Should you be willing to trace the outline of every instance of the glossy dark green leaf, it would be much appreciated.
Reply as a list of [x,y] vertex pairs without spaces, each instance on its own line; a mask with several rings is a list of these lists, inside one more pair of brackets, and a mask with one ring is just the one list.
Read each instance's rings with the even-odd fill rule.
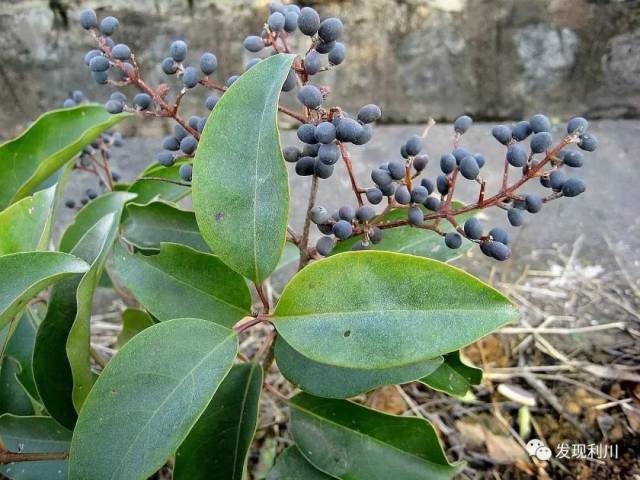
[[89,266],[83,261],[71,255],[57,252],[23,252],[0,257],[0,303],[0,331],[9,322],[11,318],[18,314],[23,308],[37,293],[51,285],[67,277],[86,272]]
[[65,252],[70,252],[86,232],[96,224],[100,219],[109,214],[120,211],[125,203],[136,198],[134,194],[126,192],[110,192],[100,196],[83,207],[76,215],[74,221],[65,231],[60,241],[59,250]]
[[[3,415],[0,418],[0,439],[9,451],[27,453],[47,453],[68,452],[72,433],[59,425],[51,418],[42,416],[25,416]],[[12,480],[63,480],[67,478],[67,460],[56,460],[54,461],[43,461],[23,462],[4,465],[0,465],[0,474],[4,475]]]
[[234,365],[224,380],[205,411],[191,430],[188,436],[177,452],[173,480],[208,480],[212,478],[222,478],[230,480],[244,480],[247,455],[257,426],[258,410],[263,378],[262,369],[258,363]]
[[33,404],[27,392],[18,379],[21,372],[21,367],[18,361],[9,356],[4,356],[0,365],[0,415],[7,413],[18,415],[32,415],[34,412]]
[[[473,243],[465,240],[459,249],[449,249],[445,244],[442,236],[432,231],[408,226],[390,229],[385,229],[383,233],[383,240],[377,244],[370,244],[370,249],[397,252],[426,257],[441,261],[450,261],[459,257],[471,248]],[[338,243],[334,249],[334,254],[350,251],[354,244],[363,238],[361,234]],[[406,219],[407,215],[407,209],[393,209],[380,218],[385,222],[389,222]],[[445,232],[455,231],[453,227],[446,221],[441,221],[440,228]],[[473,216],[472,212],[457,216],[457,221],[461,223]],[[458,208],[463,206],[462,202],[452,201],[452,208]],[[427,210],[423,208],[425,213],[432,213]]]
[[47,248],[50,236],[52,220],[51,215],[55,197],[56,187],[54,186],[21,200],[0,212],[0,255],[30,251],[43,250]]
[[419,379],[435,371],[442,363],[442,356],[409,365],[377,370],[353,369],[333,366],[312,361],[290,347],[283,339],[278,337],[275,348],[275,357],[278,367],[284,376],[293,384],[312,395],[330,398],[349,398],[368,391],[380,386],[387,385],[406,383]]
[[230,330],[208,321],[193,319],[179,319],[160,323],[143,331],[128,342],[109,363],[99,377],[84,404],[74,431],[70,454],[69,479],[124,480],[145,479],[162,466],[170,455],[178,448],[209,403],[215,392],[231,368],[238,347],[237,336]]
[[180,209],[174,205],[161,201],[156,201],[143,205],[130,203],[126,208],[122,223],[122,234],[128,242],[143,250],[159,250],[161,242],[167,242],[186,245],[203,252],[209,253],[210,249],[204,241],[199,231],[193,212]]
[[436,390],[452,395],[462,397],[468,392],[471,385],[477,385],[481,383],[482,379],[482,370],[467,364],[463,362],[460,355],[460,351],[457,351],[444,355],[444,362],[436,371],[418,381]]
[[185,316],[210,320],[224,326],[231,327],[250,312],[251,298],[245,280],[219,260],[216,256],[196,251],[186,246],[167,243],[162,243],[160,252],[156,255],[128,254],[122,247],[114,250],[112,271],[123,286],[127,288],[153,316],[162,321]]
[[15,318],[16,326],[9,339],[5,339],[9,332],[9,324],[0,334],[0,346],[6,341],[6,347],[5,354],[16,360],[20,366],[20,373],[16,376],[24,388],[33,399],[38,400],[38,395],[33,374],[32,359],[36,333],[38,326],[35,315],[27,308],[23,314]]
[[290,446],[277,457],[275,464],[266,477],[266,480],[291,480],[295,479],[306,480],[329,480],[334,478],[314,468],[304,457],[295,446]]
[[188,162],[177,162],[172,167],[165,167],[156,163],[152,164],[143,171],[139,178],[132,183],[128,188],[129,192],[137,194],[136,202],[142,204],[158,199],[175,202],[189,194],[191,190],[190,188],[179,184],[163,181],[163,179],[183,183],[183,181],[179,173],[179,169],[181,165]]
[[274,313],[273,321],[278,331],[290,346],[311,360],[340,367],[371,370],[403,366],[433,358],[460,348],[484,336],[518,317],[517,309],[509,300],[493,288],[455,267],[429,259],[396,253],[375,251],[361,251],[341,254],[313,263],[298,273],[284,290]]
[[110,253],[118,232],[120,212],[108,214],[97,222],[80,241],[78,245],[91,242],[92,251],[87,253],[91,255],[90,259],[78,254],[88,262],[92,260],[90,269],[82,278],[76,289],[76,315],[69,331],[66,343],[66,351],[73,378],[73,390],[72,399],[77,412],[79,410],[93,384],[94,376],[91,370],[90,345],[91,334],[90,327],[93,296],[99,282],[107,258]]
[[320,399],[301,392],[290,400],[290,431],[301,454],[318,469],[334,477],[347,480],[377,480],[400,479],[405,480],[450,479],[462,469],[462,464],[450,465],[440,445],[435,429],[429,422],[420,418],[401,417],[384,414],[345,400]]
[[[88,345],[87,330],[95,282],[113,242],[117,225],[117,214],[111,213],[99,220],[80,240],[72,250],[72,254],[85,261],[92,266],[85,276],[70,278],[61,282],[53,288],[49,302],[47,313],[38,329],[33,358],[34,377],[40,397],[49,414],[65,427],[72,430],[77,417],[73,397],[78,395],[77,386],[74,392],[74,380],[78,381],[83,371],[85,381],[92,382],[89,378]],[[81,358],[74,358],[74,367],[73,371],[67,351],[67,344],[72,326],[84,323],[83,334],[75,336],[78,350],[76,354],[82,357],[82,351],[87,361],[86,366]]]
[[133,308],[129,308],[123,312],[122,319],[122,329],[117,339],[117,346],[120,348],[133,337],[145,329],[156,324],[153,320],[145,311]]
[[270,275],[279,262],[285,241],[289,209],[289,194],[288,177],[282,154],[277,123],[277,108],[281,87],[289,72],[294,56],[281,54],[269,57],[242,75],[225,93],[210,116],[199,143],[194,163],[192,199],[199,227],[205,240],[224,263],[256,283],[260,283]]
[[42,115],[22,134],[0,146],[0,209],[25,197],[42,182],[79,153],[82,148],[107,129],[131,115],[125,113],[117,115],[110,115],[102,105],[82,105],[74,108],[50,111]]

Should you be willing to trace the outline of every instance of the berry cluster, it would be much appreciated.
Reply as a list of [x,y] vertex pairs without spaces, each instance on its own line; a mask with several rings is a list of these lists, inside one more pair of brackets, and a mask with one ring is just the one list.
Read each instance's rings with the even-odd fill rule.
[[[497,125],[492,130],[493,137],[505,147],[504,173],[500,191],[492,197],[485,198],[485,183],[480,174],[486,162],[485,156],[460,146],[461,139],[474,122],[469,116],[460,116],[454,123],[453,150],[440,156],[439,175],[433,180],[425,177],[417,179],[428,164],[430,158],[421,152],[428,127],[422,136],[412,136],[400,148],[400,159],[384,163],[370,173],[375,186],[365,190],[353,185],[360,208],[345,207],[330,216],[323,207],[313,207],[311,219],[325,236],[316,243],[316,253],[326,256],[331,253],[336,239],[340,241],[354,234],[363,234],[363,239],[354,245],[353,249],[362,249],[381,241],[383,229],[409,225],[434,231],[442,236],[447,247],[454,249],[461,247],[464,238],[479,245],[483,253],[497,260],[507,260],[511,255],[508,232],[503,228],[495,227],[486,232],[478,218],[471,218],[461,225],[454,219],[457,215],[494,206],[505,210],[509,224],[515,227],[523,225],[525,212],[533,214],[539,213],[544,204],[561,197],[574,197],[585,191],[585,183],[578,177],[567,177],[562,167],[579,168],[584,164],[584,152],[593,152],[597,146],[596,137],[587,132],[589,122],[580,116],[568,121],[565,137],[554,148],[550,120],[544,115],[538,114],[513,126]],[[479,183],[480,194],[476,203],[457,208],[452,207],[456,185],[461,178]],[[552,192],[542,197],[535,193],[519,193],[520,188],[532,178],[539,178],[540,184]],[[383,214],[392,209],[407,208],[407,220],[386,222]],[[362,205],[362,195],[371,205],[378,205],[386,196],[388,204],[383,213],[377,216],[371,207]],[[515,168],[521,172],[520,178],[509,186],[510,171]],[[444,232],[439,226],[441,219],[449,222],[456,231]],[[566,149],[571,145],[576,145],[579,149]],[[527,147],[524,142],[530,137]]]
[[[544,203],[562,197],[573,197],[585,191],[584,181],[567,177],[562,167],[577,168],[584,163],[583,151],[591,152],[598,146],[595,137],[587,132],[588,122],[580,116],[570,120],[565,137],[554,147],[550,120],[541,113],[511,126],[497,125],[491,133],[505,148],[503,181],[497,194],[485,198],[485,182],[481,174],[486,161],[484,154],[472,152],[459,144],[473,122],[469,116],[460,116],[454,123],[453,149],[440,157],[439,174],[433,178],[421,177],[430,160],[422,150],[431,122],[422,136],[412,136],[401,145],[399,158],[380,165],[371,172],[372,187],[361,189],[354,174],[348,145],[365,145],[373,136],[373,124],[382,117],[381,109],[375,104],[364,105],[353,117],[338,106],[326,106],[331,89],[312,80],[320,73],[342,64],[346,57],[346,47],[341,41],[344,27],[340,19],[332,17],[323,20],[314,8],[272,2],[261,33],[244,38],[243,47],[250,52],[264,56],[291,52],[290,37],[298,32],[309,39],[309,47],[295,59],[281,91],[294,92],[302,112],[279,106],[279,111],[298,121],[297,136],[301,143],[283,148],[283,158],[294,165],[297,175],[313,177],[309,205],[302,235],[289,230],[289,239],[300,248],[302,265],[316,256],[330,255],[335,243],[356,235],[363,235],[353,248],[364,249],[381,241],[384,229],[408,226],[432,231],[442,236],[447,248],[458,249],[465,239],[478,244],[483,253],[498,260],[505,260],[511,256],[508,233],[498,226],[486,232],[478,220],[473,218],[459,226],[456,216],[491,207],[503,208],[512,227],[522,225],[525,212],[534,214],[540,211]],[[209,77],[217,71],[218,61],[213,52],[202,53],[197,67],[187,64],[189,49],[185,40],[176,40],[169,47],[169,55],[161,63],[162,72],[182,79],[182,87],[169,102],[170,88],[164,83],[153,89],[143,80],[133,52],[126,44],[116,44],[112,37],[118,26],[118,20],[107,16],[99,22],[94,10],[84,10],[80,16],[80,23],[92,36],[98,47],[86,54],[85,61],[97,83],[115,86],[135,86],[139,91],[131,101],[120,91],[113,92],[105,107],[111,112],[132,111],[140,115],[173,118],[177,124],[172,135],[164,138],[157,159],[161,165],[172,166],[178,159],[193,158],[207,118],[194,116],[186,120],[179,113],[182,97],[198,85],[214,92],[206,99],[206,109],[212,110],[226,90],[240,75],[232,75],[222,85]],[[331,215],[324,207],[314,205],[319,180],[331,178],[334,166],[340,159],[344,162],[358,206],[344,206]],[[478,201],[461,207],[453,202],[457,181],[475,181],[479,186]],[[550,194],[520,193],[520,188],[532,178],[539,178],[541,185],[550,190]],[[308,247],[310,223],[315,223],[324,235],[312,249]],[[407,209],[405,220],[386,221],[384,215],[392,209]],[[184,182],[191,182],[192,166],[187,162],[179,169]],[[245,72],[262,60],[256,56],[246,63]],[[453,225],[453,231],[446,232],[440,227],[443,221]],[[383,212],[377,213],[374,207],[387,198]],[[521,174],[511,185],[509,177],[515,169]],[[73,95],[65,104],[77,101]],[[576,144],[580,149],[565,149]]]

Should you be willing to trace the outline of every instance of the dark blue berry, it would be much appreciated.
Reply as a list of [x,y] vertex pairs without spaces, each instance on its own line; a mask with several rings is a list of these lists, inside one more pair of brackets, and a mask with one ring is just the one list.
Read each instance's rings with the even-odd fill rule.
[[418,172],[422,171],[427,165],[429,161],[429,156],[426,154],[420,154],[415,157],[413,161],[413,165],[414,169]]
[[87,189],[85,192],[87,196],[90,200],[97,198],[98,194],[92,189]]
[[418,226],[424,224],[424,216],[423,212],[420,207],[415,206],[408,209],[408,220],[410,224]]
[[230,87],[239,77],[239,75],[232,75],[226,80],[225,85],[226,87]]
[[382,115],[381,110],[377,105],[373,104],[369,104],[364,106],[358,111],[357,118],[361,123],[367,124],[372,123],[378,120]]
[[119,22],[116,18],[112,16],[108,16],[103,19],[100,23],[100,30],[104,35],[108,36],[112,35],[118,26]]
[[174,127],[174,135],[177,140],[180,141],[189,134],[188,132],[182,125],[176,124]]
[[542,198],[537,195],[533,194],[527,194],[525,197],[525,207],[528,212],[532,213],[536,213],[540,211],[543,205]]
[[97,16],[95,11],[91,9],[86,9],[81,12],[79,18],[80,23],[83,28],[88,30],[89,29],[98,27],[98,23]]
[[286,162],[293,163],[297,162],[300,157],[302,153],[300,149],[298,147],[294,146],[288,146],[283,149],[283,156]]
[[473,154],[474,159],[475,159],[477,164],[480,169],[485,165],[486,161],[484,155],[480,153],[475,153],[477,154]]
[[294,4],[290,4],[285,6],[285,12],[293,12],[297,14],[300,14],[301,10],[300,7]]
[[508,145],[512,138],[512,131],[508,126],[504,125],[496,125],[492,130],[492,134],[501,144]]
[[356,121],[350,118],[342,118],[338,124],[336,128],[336,136],[338,140],[345,142],[353,142],[358,140],[363,131],[363,126]]
[[454,123],[454,130],[460,134],[464,134],[469,129],[473,122],[472,118],[466,115],[462,115],[457,118]]
[[198,72],[195,67],[189,66],[184,69],[183,76],[183,83],[185,87],[189,88],[193,88],[198,84],[199,78]]
[[317,12],[313,8],[307,7],[302,8],[298,17],[298,27],[302,33],[308,36],[314,35],[318,30],[320,26],[320,18]]
[[73,99],[69,98],[63,102],[63,108],[69,108],[75,106],[76,106],[76,102]]
[[282,91],[287,92],[291,91],[292,90],[296,87],[298,77],[296,73],[293,69],[291,69],[288,74],[286,79],[282,87]]
[[571,167],[577,168],[583,166],[584,156],[581,151],[574,150],[570,150],[565,153],[562,160],[563,160],[564,165]]
[[331,220],[331,216],[324,206],[314,206],[309,213],[309,217],[312,222],[317,225],[323,224],[327,224]]
[[517,208],[510,208],[507,213],[508,220],[511,225],[515,227],[521,226],[524,222],[524,218],[521,210]]
[[337,40],[341,37],[343,30],[343,25],[340,19],[335,17],[330,17],[321,22],[318,31],[318,36],[325,42],[332,42]]
[[320,144],[317,155],[319,160],[323,163],[327,165],[333,165],[338,161],[339,157],[339,150],[336,144],[330,143],[332,144]]
[[437,177],[436,184],[438,192],[442,195],[446,195],[448,193],[449,187],[449,182],[446,176],[444,175],[440,175]]
[[157,159],[160,164],[166,167],[168,167],[174,164],[175,163],[175,159],[174,155],[170,152],[163,151],[165,152],[161,152],[157,155]]
[[540,153],[544,152],[550,148],[553,141],[550,133],[546,132],[539,132],[535,133],[531,139],[530,148],[533,153]]
[[297,131],[297,136],[303,143],[312,144],[318,143],[315,134],[316,129],[315,125],[311,124],[302,124]]
[[574,197],[584,192],[586,189],[585,183],[581,179],[577,178],[568,178],[564,183],[562,187],[562,192],[564,196],[569,197]]
[[522,167],[527,164],[528,158],[528,154],[522,146],[518,144],[513,144],[508,147],[507,151],[506,158],[509,164],[515,167]]
[[513,138],[517,141],[521,141],[527,138],[532,132],[528,121],[519,121],[512,129],[512,134]]
[[200,117],[195,115],[192,115],[188,120],[188,125],[193,129],[197,129],[198,124],[200,120]]
[[114,171],[112,171],[111,177],[112,175],[112,179],[114,182],[118,182],[120,181],[122,177],[121,176],[118,172]]
[[301,176],[307,176],[315,174],[315,158],[307,156],[303,156],[297,161],[295,168],[296,173]]
[[462,244],[462,238],[458,233],[454,232],[447,232],[444,237],[446,246],[451,249],[455,249],[459,248]]
[[130,59],[131,51],[129,47],[125,44],[118,44],[113,47],[112,52],[113,57],[119,60],[125,61]]
[[331,65],[339,65],[345,60],[346,54],[346,48],[344,44],[340,42],[336,42],[328,55],[328,59]]
[[275,32],[279,32],[283,30],[285,25],[286,19],[284,14],[279,12],[273,12],[269,17],[267,21],[270,30]]
[[212,95],[208,97],[206,101],[206,108],[209,110],[213,110],[219,99],[219,97],[215,95]]
[[370,247],[369,243],[367,242],[363,239],[358,241],[352,245],[351,250],[353,251],[368,250]]
[[596,137],[588,133],[587,133],[580,135],[578,146],[583,150],[590,152],[592,152],[596,150],[598,142]]
[[317,241],[316,246],[316,250],[320,255],[325,256],[330,255],[333,249],[334,245],[333,239],[328,236],[323,236]]
[[369,237],[370,241],[374,244],[377,244],[381,242],[383,238],[383,231],[379,227],[373,226],[369,231]]
[[321,40],[322,41],[318,42],[315,46],[315,49],[318,53],[323,54],[328,54],[335,46],[337,42],[333,41],[334,42],[325,42]]
[[371,124],[362,124],[362,130],[361,134],[357,138],[357,139],[352,142],[355,145],[363,145],[367,143],[371,140],[373,133],[373,128]]
[[66,207],[71,209],[75,208],[76,204],[74,200],[70,199],[66,199],[68,200],[65,200],[65,205]]
[[181,140],[180,145],[180,150],[188,155],[193,153],[196,149],[198,144],[197,140],[191,134]]
[[540,184],[545,188],[550,188],[551,186],[549,175],[543,175],[541,176],[540,177]]
[[507,232],[503,229],[499,227],[495,227],[489,231],[489,236],[495,241],[508,245],[509,241],[509,236]]
[[455,168],[457,163],[455,158],[450,152],[441,156],[440,163],[440,167],[441,171],[445,174],[450,174]]
[[316,159],[314,166],[314,172],[317,177],[321,179],[329,179],[332,175],[334,170],[334,166],[324,163],[320,159]]
[[274,2],[270,2],[270,12],[271,14],[277,12],[283,14],[287,11],[285,7],[281,2],[273,1]]
[[92,72],[104,72],[108,70],[110,65],[109,60],[105,57],[101,55],[98,56],[94,56],[90,61],[89,67]]
[[261,59],[259,58],[251,58],[245,65],[245,71],[247,71],[259,63],[260,63]]
[[415,135],[408,139],[405,145],[406,151],[409,156],[414,156],[419,154],[423,147],[423,138],[417,135]]
[[114,91],[110,96],[110,99],[113,100],[117,100],[124,103],[127,101],[127,97],[122,92],[118,91]]
[[473,154],[468,150],[464,148],[460,147],[458,147],[451,152],[452,154],[455,158],[458,165],[459,165],[463,158],[464,158],[469,155]]
[[243,42],[244,48],[251,52],[256,53],[261,51],[264,47],[264,41],[260,36],[247,36]]
[[344,220],[351,222],[355,217],[356,213],[356,209],[353,206],[347,205],[344,206],[339,208],[338,213],[338,218]]
[[588,128],[588,122],[585,118],[581,117],[574,117],[568,122],[567,127],[567,134],[573,134],[574,132],[581,133],[585,133]]
[[86,53],[84,57],[84,63],[88,66],[90,66],[90,63],[91,59],[97,56],[101,56],[102,54],[100,50],[94,49]]
[[218,62],[217,58],[214,54],[209,52],[202,53],[200,60],[200,68],[204,75],[209,75],[214,73],[218,66]]
[[356,219],[360,222],[367,222],[371,220],[375,217],[375,210],[371,206],[365,205],[366,206],[359,207],[356,211]]
[[399,204],[404,205],[409,204],[411,201],[411,195],[406,185],[401,185],[396,189],[395,194],[395,199]]
[[476,218],[474,217],[467,220],[464,224],[464,231],[466,236],[470,239],[474,239],[476,240],[481,238],[483,234],[483,230],[481,222]]
[[188,47],[185,41],[179,40],[175,40],[170,46],[170,56],[177,62],[182,62],[186,59],[188,51]]
[[297,97],[300,102],[301,103],[308,108],[313,109],[318,108],[322,104],[323,98],[321,93],[319,89],[313,85],[304,85],[298,92]]
[[435,197],[430,197],[426,198],[428,199],[424,202],[424,206],[428,209],[432,211],[437,211],[440,209],[440,205],[441,203],[439,199]]
[[132,100],[133,105],[141,110],[145,110],[149,108],[151,104],[152,99],[151,98],[148,94],[144,93],[139,93],[134,96],[133,101]]
[[480,246],[481,249],[484,254],[497,260],[502,261],[507,260],[511,256],[511,252],[509,248],[505,245],[499,242],[495,241],[483,241]]
[[179,150],[180,144],[180,142],[173,136],[169,136],[164,138],[162,144],[162,148],[166,150],[175,151]]
[[186,182],[191,182],[192,180],[192,165],[187,163],[188,164],[182,164],[179,169],[179,174],[182,179]]
[[167,57],[162,61],[161,66],[162,69],[165,74],[170,75],[175,74],[178,68],[178,65],[174,59],[170,57]]
[[541,114],[537,114],[532,117],[528,121],[530,129],[535,133],[546,132],[551,132],[551,124],[549,120],[545,115]]
[[383,186],[380,186],[380,190],[381,190],[384,196],[391,197],[395,192],[396,188],[396,184],[392,182],[388,184]]
[[336,137],[336,129],[332,122],[321,122],[316,126],[315,131],[315,138],[321,143],[328,144],[334,141]]
[[302,152],[303,156],[306,156],[315,157],[318,155],[321,144],[305,144],[303,147]]
[[406,169],[404,163],[396,161],[392,161],[387,164],[387,169],[394,180],[400,180],[405,177]]
[[429,195],[429,193],[424,186],[418,185],[419,186],[414,186],[411,192],[411,203],[422,203],[426,200]]
[[109,113],[113,114],[117,114],[122,112],[123,110],[123,103],[119,101],[115,100],[110,100],[106,102],[105,107]]
[[434,185],[433,181],[427,178],[422,178],[420,184],[426,188],[429,194],[433,193],[435,189],[435,185]]
[[475,158],[473,156],[469,155],[462,160],[460,164],[460,172],[465,179],[473,180],[477,178],[480,172],[480,168],[479,168]]
[[549,178],[549,183],[551,188],[556,191],[561,191],[566,180],[565,173],[560,170],[555,170],[550,173]]
[[352,235],[353,231],[352,226],[350,222],[345,220],[339,220],[332,226],[332,231],[336,237],[343,240],[348,238]]
[[370,203],[375,205],[379,204],[382,200],[383,198],[383,194],[381,190],[377,188],[373,187],[367,190],[366,195],[367,199]]
[[284,30],[289,33],[293,32],[297,29],[298,25],[298,19],[299,13],[292,11],[287,11],[285,14],[285,19]]
[[321,66],[321,54],[315,50],[310,50],[305,56],[304,60],[304,64],[305,72],[310,75],[314,75],[320,71]]

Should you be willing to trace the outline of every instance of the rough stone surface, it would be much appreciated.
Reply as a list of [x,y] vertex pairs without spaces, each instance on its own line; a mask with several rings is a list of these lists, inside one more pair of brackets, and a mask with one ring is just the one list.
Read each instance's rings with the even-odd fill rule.
[[[541,110],[563,118],[575,113],[596,117],[634,117],[640,115],[640,4],[635,0],[392,0],[323,0],[303,2],[317,7],[323,15],[336,14],[344,20],[348,60],[343,66],[319,78],[332,89],[331,103],[352,110],[373,100],[383,107],[385,122],[421,122],[430,116],[451,119],[465,111],[481,118],[516,118]],[[0,15],[0,137],[7,138],[42,111],[61,104],[68,91],[79,88],[88,92],[93,99],[104,101],[110,89],[94,85],[81,59],[92,43],[77,21],[81,8],[95,7],[101,17],[112,13],[122,20],[114,39],[130,44],[152,85],[166,81],[158,66],[173,38],[185,37],[191,44],[190,62],[196,62],[200,52],[210,49],[218,55],[221,65],[216,77],[222,81],[233,73],[240,73],[249,56],[240,45],[245,35],[259,33],[267,10],[267,0],[115,0],[31,1],[3,0]],[[201,91],[191,95],[186,108],[202,104],[207,92]]]

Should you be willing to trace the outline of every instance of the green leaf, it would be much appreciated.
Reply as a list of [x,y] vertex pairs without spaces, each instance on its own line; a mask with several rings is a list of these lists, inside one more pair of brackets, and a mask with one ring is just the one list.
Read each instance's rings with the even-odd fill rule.
[[262,369],[258,363],[234,365],[224,380],[205,411],[194,426],[184,442],[177,451],[173,480],[207,480],[213,478],[222,478],[230,480],[244,480],[247,455],[255,433],[257,424],[259,402],[263,379]]
[[48,243],[51,224],[50,217],[55,196],[56,187],[54,186],[39,192],[33,196],[25,198],[14,204],[0,213],[0,255],[37,250],[45,250]]
[[159,250],[161,242],[167,242],[185,245],[206,253],[210,253],[210,249],[204,241],[199,231],[193,212],[180,209],[175,206],[163,201],[155,201],[145,205],[135,204],[129,204],[126,209],[122,224],[123,235],[128,242],[143,250]]
[[73,391],[72,398],[76,411],[79,411],[94,382],[94,376],[91,370],[90,345],[91,332],[90,327],[93,296],[99,282],[107,258],[110,253],[117,235],[120,217],[119,213],[111,213],[99,220],[93,228],[80,240],[81,244],[91,240],[93,250],[92,254],[93,258],[90,269],[82,278],[76,290],[76,315],[70,329],[66,343],[66,351],[73,379]]
[[194,163],[192,198],[197,221],[204,238],[224,263],[247,278],[259,284],[269,276],[278,264],[285,242],[289,208],[289,194],[288,177],[282,154],[277,123],[278,100],[282,85],[289,72],[294,56],[279,54],[264,60],[241,76],[225,93],[210,116],[200,140]]
[[302,393],[290,399],[290,431],[301,454],[318,469],[336,478],[352,480],[386,480],[394,478],[405,480],[450,479],[462,469],[462,464],[450,465],[444,453],[432,425],[424,419],[394,416],[381,413],[348,401],[322,399]]
[[333,478],[320,471],[315,469],[304,457],[294,445],[286,449],[278,456],[275,464],[266,477],[266,480],[291,480],[295,479],[314,480],[329,480]]
[[420,379],[419,381],[433,389],[455,396],[462,397],[468,392],[471,385],[477,385],[481,383],[482,379],[482,370],[467,364],[462,361],[460,351],[455,351],[444,356],[444,362],[436,371],[425,377]]
[[131,115],[129,114],[110,115],[101,105],[82,105],[74,108],[50,111],[42,115],[20,136],[0,145],[0,208],[4,208],[8,205],[25,197],[42,182],[79,153],[82,148],[107,129]]
[[111,213],[99,220],[80,240],[72,250],[72,254],[86,261],[91,266],[86,276],[70,278],[60,283],[53,288],[47,312],[38,329],[33,358],[34,376],[40,397],[49,414],[65,427],[72,430],[77,417],[74,402],[77,398],[79,388],[74,388],[74,380],[78,383],[83,371],[87,382],[89,363],[83,366],[82,353],[88,354],[88,332],[74,334],[78,350],[73,360],[74,366],[73,371],[67,352],[67,344],[73,325],[85,322],[85,330],[88,326],[95,283],[101,271],[105,256],[110,249],[113,242],[117,225],[117,214]]
[[[0,346],[6,341],[6,354],[16,360],[20,366],[20,372],[17,376],[19,381],[24,388],[33,399],[37,400],[39,399],[33,375],[32,358],[37,328],[35,316],[28,307],[22,314],[13,321],[16,323],[14,332],[9,332],[10,324],[0,333]],[[6,337],[11,333],[9,340]]]
[[[51,417],[35,416],[20,417],[8,414],[0,416],[0,439],[9,451],[27,453],[47,453],[68,452],[71,438],[71,432],[61,427]],[[67,460],[56,460],[54,461],[43,461],[23,462],[4,465],[0,465],[0,474],[4,475],[12,480],[22,480],[67,479]]]
[[20,415],[32,415],[34,412],[33,404],[27,392],[18,379],[21,372],[21,366],[16,360],[8,356],[4,356],[0,365],[0,414],[9,413]]
[[[432,231],[408,226],[404,226],[391,229],[385,229],[382,241],[377,244],[371,244],[370,249],[375,250],[390,251],[426,257],[441,261],[450,261],[460,257],[473,246],[473,242],[465,241],[459,249],[449,249],[440,235]],[[363,235],[358,235],[337,243],[334,249],[333,254],[351,251],[354,244],[362,239]],[[389,222],[406,219],[407,209],[398,208],[392,210],[380,217],[380,221]],[[456,230],[447,222],[441,221],[440,227],[445,233]],[[462,223],[473,216],[472,212],[457,216],[458,221]],[[462,202],[452,201],[452,208],[458,208],[464,206]],[[421,207],[425,213],[433,213],[422,207]]]
[[354,369],[338,367],[316,362],[307,358],[289,346],[282,338],[278,338],[275,347],[275,357],[278,367],[284,376],[292,383],[303,390],[316,396],[331,398],[349,398],[368,391],[380,386],[407,383],[416,380],[433,372],[442,364],[442,356],[405,366],[376,370]]
[[70,252],[77,243],[86,233],[92,227],[102,218],[110,213],[119,212],[125,203],[135,198],[135,195],[127,192],[110,192],[100,196],[83,207],[77,214],[73,223],[65,231],[60,241],[59,249],[64,252]]
[[433,358],[460,348],[517,318],[517,309],[508,299],[491,287],[472,276],[452,266],[425,258],[387,252],[366,251],[340,254],[311,264],[296,275],[284,290],[274,313],[273,321],[279,333],[290,346],[311,360],[340,367],[372,370],[403,366]]
[[123,312],[122,319],[122,329],[117,339],[117,347],[120,348],[132,338],[145,329],[154,325],[155,323],[151,317],[146,312],[142,310],[131,308],[129,308]]
[[128,254],[122,247],[114,250],[112,271],[123,286],[127,288],[153,316],[162,321],[185,316],[207,319],[224,326],[230,327],[249,313],[251,308],[251,298],[247,285],[243,278],[224,264],[215,256],[197,251],[185,246],[167,243],[162,243],[159,254],[148,256],[140,254]]
[[21,252],[0,257],[0,297],[0,331],[9,322],[11,318],[18,314],[28,302],[39,292],[56,282],[73,275],[87,272],[88,265],[83,261],[71,255],[57,252]]
[[146,168],[137,180],[128,188],[129,192],[137,194],[136,202],[140,204],[144,204],[157,199],[161,199],[167,201],[177,201],[188,195],[191,189],[188,187],[173,183],[157,180],[160,179],[165,179],[177,182],[184,182],[179,173],[179,169],[181,165],[188,162],[176,162],[172,167],[165,167],[159,164],[155,163]]
[[109,363],[97,380],[80,413],[71,444],[69,479],[122,480],[145,479],[162,466],[170,455],[178,448],[209,403],[218,387],[230,369],[238,348],[237,336],[230,330],[210,322],[196,319],[178,319],[157,324],[143,331],[128,342]]

